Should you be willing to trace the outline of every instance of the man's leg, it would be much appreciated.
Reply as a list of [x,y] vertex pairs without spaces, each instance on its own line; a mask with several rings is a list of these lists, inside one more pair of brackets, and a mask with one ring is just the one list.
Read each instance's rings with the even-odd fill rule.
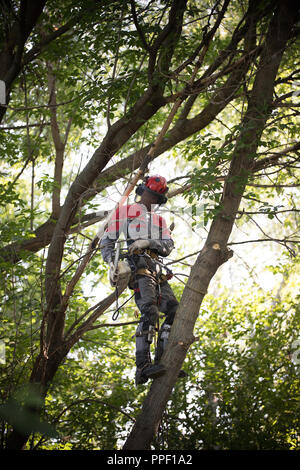
[[[155,363],[158,364],[159,363],[163,353],[166,349],[172,325],[173,324],[177,309],[179,304],[170,286],[167,281],[166,281],[161,284],[161,300],[159,308],[161,312],[165,313],[166,317],[159,331],[157,345],[155,353]],[[180,370],[178,377],[183,378],[187,376],[186,371]]]
[[148,276],[143,276],[137,279],[137,283],[135,297],[135,301],[141,313],[141,317],[140,322],[136,331],[136,364],[137,368],[136,375],[136,384],[144,383],[150,378],[154,378],[165,372],[165,369],[159,365],[152,365],[151,361],[150,346],[152,342],[155,331],[155,326],[158,318],[157,293],[156,288],[157,288],[155,280]]
[[160,288],[161,293],[159,309],[162,312],[166,315],[165,319],[159,331],[157,344],[155,356],[155,363],[159,362],[163,353],[166,348],[170,332],[175,316],[177,309],[179,304],[169,284],[165,281],[166,282],[161,283]]

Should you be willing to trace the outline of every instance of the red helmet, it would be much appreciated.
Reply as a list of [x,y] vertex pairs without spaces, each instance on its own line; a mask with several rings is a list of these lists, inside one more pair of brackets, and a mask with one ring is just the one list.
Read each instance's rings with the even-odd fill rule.
[[167,182],[165,178],[159,175],[155,175],[150,177],[146,177],[145,182],[145,186],[152,191],[157,193],[162,194],[166,193],[168,191]]
[[137,186],[136,190],[136,194],[141,196],[145,190],[150,192],[156,195],[157,197],[158,203],[159,205],[164,204],[167,202],[167,198],[165,194],[168,190],[167,182],[165,178],[159,175],[155,175],[150,177],[148,175],[145,179],[143,183]]

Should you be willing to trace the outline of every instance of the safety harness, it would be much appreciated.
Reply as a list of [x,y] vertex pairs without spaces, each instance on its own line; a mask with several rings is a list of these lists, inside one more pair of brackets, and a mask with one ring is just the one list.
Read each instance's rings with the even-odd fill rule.
[[[128,287],[134,291],[132,295],[119,307],[118,302],[119,295],[118,288],[118,284],[116,283],[115,291],[116,293],[116,309],[111,317],[113,321],[117,320],[121,309],[134,295],[139,293],[140,290],[137,284],[137,276],[141,275],[151,277],[156,282],[157,292],[157,302],[160,303],[161,299],[160,284],[172,278],[173,274],[170,268],[169,268],[162,262],[157,254],[151,250],[148,249],[134,255],[129,255],[127,249],[122,249],[119,242],[115,250],[114,265],[116,271],[119,260],[122,260],[126,259],[131,269],[132,274],[129,280]],[[147,268],[142,267],[138,267],[134,260],[134,256],[142,256],[142,257],[160,267],[159,272],[153,271],[149,262]],[[148,332],[153,338],[154,333],[154,329]],[[162,273],[162,269],[165,269],[166,273]],[[149,338],[150,342],[152,342],[151,338]]]

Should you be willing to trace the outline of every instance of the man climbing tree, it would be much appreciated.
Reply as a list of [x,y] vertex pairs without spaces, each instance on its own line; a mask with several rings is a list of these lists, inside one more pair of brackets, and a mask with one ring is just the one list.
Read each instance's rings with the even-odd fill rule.
[[[173,249],[174,244],[164,218],[154,212],[155,206],[164,204],[167,200],[166,194],[168,190],[165,178],[161,176],[156,175],[145,178],[145,182],[136,188],[136,196],[140,196],[140,202],[117,208],[101,242],[101,250],[104,260],[110,264],[110,280],[112,285],[116,285],[120,278],[132,272],[129,284],[135,294],[135,301],[141,313],[141,318],[136,333],[136,385],[145,383],[150,378],[156,378],[165,373],[165,368],[159,362],[166,345],[170,331],[176,312],[178,302],[167,280],[170,274],[163,274],[159,256],[168,256]],[[126,238],[129,256],[123,261],[119,261],[114,254],[116,242],[122,232]],[[155,356],[155,363],[152,365],[150,348],[155,332],[155,328],[159,320],[159,310],[165,314],[166,318],[160,330]]]
[[[296,177],[299,144],[293,118],[299,114],[292,85],[300,76],[296,59],[299,18],[292,0],[173,0],[169,2],[68,0],[61,2],[3,2],[3,29],[0,42],[0,77],[5,85],[5,96],[0,110],[1,130],[1,242],[0,247],[1,325],[0,340],[6,344],[6,365],[1,368],[2,447],[7,449],[40,448],[53,434],[46,435],[43,420],[54,424],[60,436],[48,446],[68,445],[72,448],[110,448],[117,445],[128,426],[121,408],[129,410],[135,423],[124,445],[124,449],[148,449],[155,444],[156,436],[190,346],[203,348],[194,332],[208,288],[219,268],[232,254],[232,231],[237,221],[254,214],[270,219],[280,212],[297,213],[293,190],[298,184]],[[130,206],[119,205],[119,211],[99,229],[92,226],[103,220],[105,211],[93,212],[107,203],[107,188],[128,183],[130,175],[139,170],[128,185],[132,190],[145,172],[145,159],[150,169],[154,159],[160,169],[170,162],[168,200],[182,194],[193,208],[207,197],[210,211],[205,228],[193,248],[199,255],[192,264],[183,293],[176,285],[177,300],[168,288],[167,280],[160,282],[160,257],[168,256],[174,246],[165,221],[150,209],[167,195],[165,179],[149,179],[138,188],[142,200]],[[112,325],[101,320],[121,292],[121,273],[132,276],[131,287],[142,316],[136,334],[137,385],[155,378],[140,410],[139,392],[127,394],[126,381],[130,353],[131,321]],[[97,256],[106,223],[108,230],[101,246],[103,256],[110,266],[110,279],[116,290],[103,298],[100,287],[91,295],[106,269]],[[150,360],[152,336],[159,310],[167,315],[159,334],[154,365]],[[120,345],[112,344],[111,350],[127,350],[124,370],[120,358],[109,360],[106,351],[115,337]],[[291,237],[285,232],[282,239],[268,237],[268,241],[295,246],[296,227]],[[177,237],[178,249],[182,241],[184,258],[192,241]],[[284,204],[282,191],[287,184],[286,208],[278,212],[278,198]],[[112,418],[100,411],[99,404],[119,414]],[[293,227],[296,222],[288,220],[272,233],[282,233],[283,227]],[[128,251],[120,250],[122,230],[128,243]],[[18,390],[28,387],[35,392],[23,397]],[[81,356],[89,358],[89,367],[79,365]],[[285,445],[289,446],[289,432],[283,432]],[[119,226],[112,239],[109,235],[114,224]],[[113,381],[111,364],[119,368]],[[176,446],[183,448],[187,440],[177,441]],[[150,228],[150,234],[141,232],[141,226]],[[90,362],[91,352],[97,356],[94,364]],[[270,419],[277,422],[277,408]],[[114,337],[111,328],[118,326]],[[156,134],[161,138],[153,144]]]

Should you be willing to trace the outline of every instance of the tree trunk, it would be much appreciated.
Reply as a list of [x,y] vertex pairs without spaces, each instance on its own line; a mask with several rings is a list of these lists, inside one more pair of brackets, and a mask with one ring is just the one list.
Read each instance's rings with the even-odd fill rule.
[[[42,399],[43,403],[49,387],[55,375],[58,368],[68,353],[69,349],[66,343],[62,343],[55,346],[57,350],[49,351],[48,356],[45,356],[43,352],[40,353],[35,362],[30,379],[30,383],[36,392]],[[25,434],[17,429],[14,429],[12,433],[7,437],[6,448],[8,450],[23,450],[30,436],[30,433]],[[24,405],[24,409],[31,413],[40,416],[42,411],[42,406],[36,407]]]
[[[33,2],[21,0],[17,19],[10,2],[1,2],[3,11],[6,35],[1,46],[0,55],[0,79],[4,81],[6,85],[6,105],[8,104],[12,85],[14,81],[19,74],[23,65],[22,61],[25,44],[28,38],[36,24],[46,4],[46,0],[37,0]],[[5,114],[7,108],[0,106],[0,123]]]
[[207,240],[192,269],[179,306],[171,331],[167,349],[162,358],[162,362],[167,370],[166,374],[154,381],[145,400],[141,411],[124,445],[124,449],[133,450],[149,449],[152,441],[157,431],[165,408],[177,379],[181,367],[190,345],[194,340],[193,331],[199,312],[200,307],[210,282],[220,265],[226,261],[232,254],[227,248],[227,243],[230,235],[248,177],[252,168],[262,132],[270,112],[276,75],[291,29],[297,20],[292,1],[279,0],[276,5],[274,15],[270,23],[268,32],[252,91],[249,100],[247,112],[242,122],[240,137],[235,147],[228,177],[224,187],[221,210],[212,223]]

